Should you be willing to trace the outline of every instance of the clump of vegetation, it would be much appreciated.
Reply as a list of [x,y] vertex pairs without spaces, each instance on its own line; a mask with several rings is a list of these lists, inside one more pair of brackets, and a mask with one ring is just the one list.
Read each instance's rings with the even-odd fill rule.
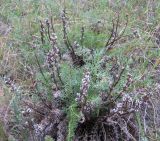
[[[131,34],[129,30],[130,23],[130,15],[125,13],[116,13],[107,28],[101,20],[90,24],[87,22],[82,25],[73,25],[69,15],[69,10],[63,9],[59,17],[54,19],[53,17],[37,22],[39,33],[34,34],[30,37],[23,39],[26,41],[19,45],[24,45],[24,47],[17,51],[21,54],[19,65],[17,72],[24,72],[16,79],[11,75],[3,74],[1,81],[4,83],[6,92],[13,94],[5,113],[4,121],[5,128],[8,135],[12,135],[16,140],[37,141],[51,140],[60,141],[103,141],[134,140],[132,141],[142,140],[159,139],[159,129],[160,125],[157,125],[159,115],[156,106],[160,103],[153,98],[159,95],[159,86],[153,72],[157,75],[157,70],[159,66],[158,60],[152,60],[155,54],[145,48],[140,42],[148,41],[149,46],[153,42],[158,45],[159,34],[157,28],[151,37],[146,35],[142,36],[139,30],[134,30]],[[92,6],[87,10],[84,4],[84,10],[89,11]],[[56,22],[61,24],[57,29]],[[134,43],[138,47],[132,47]],[[118,8],[113,6],[115,11]],[[144,29],[149,32],[151,29]],[[91,45],[88,40],[92,41]]]

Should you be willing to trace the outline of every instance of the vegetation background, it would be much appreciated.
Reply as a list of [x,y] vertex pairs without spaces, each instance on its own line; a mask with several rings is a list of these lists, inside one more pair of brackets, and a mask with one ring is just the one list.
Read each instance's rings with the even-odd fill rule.
[[[149,103],[147,108],[141,107],[139,111],[135,113],[136,127],[140,136],[137,140],[144,141],[156,141],[160,140],[160,98],[160,32],[160,0],[67,0],[0,0],[0,113],[0,140],[4,141],[11,140],[32,140],[27,138],[28,132],[21,133],[19,127],[27,120],[22,116],[27,107],[24,103],[30,102],[37,103],[41,101],[40,97],[45,97],[49,102],[52,98],[52,94],[57,87],[55,82],[51,79],[51,71],[58,72],[55,70],[50,71],[46,67],[46,54],[53,48],[47,36],[44,37],[45,43],[41,44],[42,38],[42,25],[51,20],[57,37],[56,44],[62,55],[63,61],[57,63],[60,67],[60,75],[56,73],[56,77],[61,77],[63,83],[62,86],[63,91],[66,95],[62,96],[66,104],[63,109],[67,115],[68,126],[66,130],[68,131],[66,140],[71,141],[75,135],[75,131],[78,121],[81,117],[80,113],[76,107],[76,93],[81,93],[82,81],[85,76],[85,69],[89,70],[91,77],[90,88],[87,89],[88,94],[87,98],[88,102],[99,101],[99,93],[108,91],[110,85],[114,79],[115,73],[119,75],[120,70],[116,71],[111,69],[118,64],[119,68],[125,67],[124,73],[120,81],[117,86],[113,87],[114,91],[111,95],[114,97],[123,89],[129,73],[135,83],[130,86],[127,85],[128,89],[125,93],[130,94],[138,94],[147,96]],[[64,25],[63,16],[66,16],[67,26],[67,37],[74,48],[75,52],[80,56],[82,55],[85,63],[84,67],[75,67],[74,60],[70,55],[68,50],[64,41]],[[118,22],[117,31],[118,35],[124,34],[113,43],[105,45],[110,37],[115,22]],[[38,83],[39,92],[48,95],[36,95],[37,92],[34,86],[34,82]],[[105,70],[100,67],[103,62],[107,62]],[[46,141],[53,140],[49,137],[44,136]],[[109,62],[103,60],[106,55]],[[136,96],[132,96],[133,100],[138,99]],[[61,87],[61,79],[57,85]],[[65,8],[66,15],[62,12]],[[129,140],[134,140],[134,138],[129,137]],[[38,107],[34,105],[33,109]],[[92,51],[94,56],[92,59]],[[112,35],[113,38],[117,35]],[[54,79],[59,80],[59,78]]]

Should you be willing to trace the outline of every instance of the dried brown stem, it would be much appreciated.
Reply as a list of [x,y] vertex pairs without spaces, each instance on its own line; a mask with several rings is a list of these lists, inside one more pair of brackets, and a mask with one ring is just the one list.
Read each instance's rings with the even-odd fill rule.
[[122,38],[126,30],[128,23],[128,16],[126,16],[127,20],[126,21],[125,27],[124,28],[120,34],[118,33],[118,29],[120,20],[119,19],[119,14],[116,20],[116,22],[112,21],[112,28],[111,33],[105,45],[105,49],[106,48],[108,49],[106,51],[110,50],[112,47],[110,46],[113,46],[115,42],[116,42]]

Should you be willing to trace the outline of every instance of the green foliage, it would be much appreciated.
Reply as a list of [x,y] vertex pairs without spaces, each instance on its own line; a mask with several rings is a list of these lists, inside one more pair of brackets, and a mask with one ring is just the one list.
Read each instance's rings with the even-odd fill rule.
[[67,105],[70,106],[70,104],[74,102],[76,95],[77,91],[78,93],[80,88],[82,76],[82,70],[80,68],[78,69],[71,66],[67,64],[63,64],[61,67],[61,74],[62,80],[64,83],[64,89],[65,93],[64,98],[67,102]]
[[80,118],[80,114],[77,110],[77,104],[73,103],[75,104],[71,104],[68,110],[68,117],[69,121],[68,128],[67,137],[67,141],[72,141],[75,134],[75,130],[77,126],[78,122]]
[[45,141],[54,141],[50,136],[46,136],[45,139]]

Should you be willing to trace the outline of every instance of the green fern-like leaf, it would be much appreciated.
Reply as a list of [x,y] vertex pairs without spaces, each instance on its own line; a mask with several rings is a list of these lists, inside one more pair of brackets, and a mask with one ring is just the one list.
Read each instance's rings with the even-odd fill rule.
[[80,114],[77,109],[76,107],[78,106],[76,104],[72,104],[69,108],[69,112],[68,116],[69,120],[68,130],[67,141],[72,141],[72,140],[74,136],[75,130],[77,126],[78,120],[79,122]]

